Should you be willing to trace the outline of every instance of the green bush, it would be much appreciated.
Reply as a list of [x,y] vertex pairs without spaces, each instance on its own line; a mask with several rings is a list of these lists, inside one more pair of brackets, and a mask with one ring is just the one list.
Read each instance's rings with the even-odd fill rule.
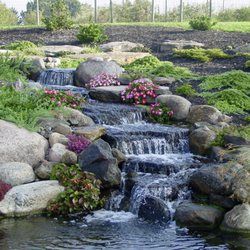
[[188,84],[183,84],[183,85],[177,88],[176,89],[176,93],[182,95],[189,97],[187,96],[193,96],[197,94],[197,93],[195,89],[193,89],[192,85]]
[[216,22],[213,22],[210,17],[202,16],[198,17],[197,17],[191,20],[190,20],[189,24],[191,27],[192,28],[196,30],[206,31],[207,30],[211,30],[211,29],[215,24],[216,26]]
[[68,216],[69,214],[80,213],[85,213],[101,207],[103,203],[102,199],[100,199],[100,181],[96,179],[92,173],[82,172],[78,165],[68,166],[64,164],[58,164],[53,167],[51,175],[51,180],[58,180],[60,184],[65,187],[65,191],[58,195],[58,197],[48,205],[47,209],[49,213],[53,215],[57,215]]
[[21,41],[13,42],[7,45],[3,46],[4,50],[5,49],[11,50],[24,51],[28,49],[33,49],[37,48],[37,45],[29,41],[26,41],[25,40]]
[[77,59],[65,58],[61,58],[61,61],[60,68],[76,68],[80,65],[79,64],[85,61],[85,59]]
[[246,60],[245,66],[246,68],[250,68],[250,60],[248,60],[247,62]]
[[57,0],[51,4],[50,14],[47,17],[43,18],[43,21],[47,29],[53,31],[53,30],[68,29],[72,28],[73,24],[73,21],[72,21],[69,9],[64,0]]
[[231,58],[231,56],[225,53],[220,49],[208,49],[198,48],[195,48],[191,49],[175,49],[174,51],[174,55],[177,57],[188,58],[202,61],[203,62],[208,62],[213,60],[214,59],[218,59],[222,58],[224,59]]
[[107,40],[108,39],[107,35],[104,34],[104,30],[103,29],[100,25],[95,24],[91,24],[87,26],[80,26],[79,32],[77,35],[78,40],[82,43],[85,44],[96,44],[101,43]]
[[222,89],[231,88],[239,90],[243,92],[248,95],[250,94],[250,74],[239,70],[234,70],[232,71],[226,72],[222,74],[210,76],[206,77],[199,86],[202,90],[208,91],[213,90],[217,90],[217,91]]

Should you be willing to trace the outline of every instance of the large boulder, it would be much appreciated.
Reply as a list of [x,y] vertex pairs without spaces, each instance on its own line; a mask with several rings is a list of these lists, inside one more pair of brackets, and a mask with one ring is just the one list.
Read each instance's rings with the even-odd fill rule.
[[120,41],[122,42],[116,41],[118,42],[111,42],[104,44],[100,45],[100,49],[104,52],[132,52],[138,50],[143,50],[144,46],[143,44],[130,42],[128,41]]
[[81,53],[83,50],[83,48],[78,46],[68,45],[58,45],[56,46],[43,46],[39,49],[43,50],[46,56],[61,56],[65,54],[81,54]]
[[188,100],[180,96],[174,95],[159,95],[156,99],[157,102],[164,104],[171,110],[173,111],[173,118],[178,121],[183,120],[185,120],[189,112],[189,111],[191,104]]
[[121,179],[121,172],[118,166],[117,160],[113,157],[111,149],[108,143],[102,140],[103,139],[99,139],[93,143],[79,155],[78,161],[80,166],[83,171],[91,172],[95,174],[97,178],[101,180],[104,187],[108,188],[110,187],[119,186]]
[[11,162],[7,163],[0,163],[0,180],[2,180],[6,183],[10,184],[11,186],[15,186],[27,183],[33,182],[35,179],[35,175],[32,167],[29,165],[25,163],[14,162]]
[[216,139],[216,133],[205,126],[206,127],[203,127],[193,130],[190,135],[190,145],[191,151],[197,154],[203,155],[207,154],[211,147],[212,142]]
[[204,44],[195,41],[189,40],[167,40],[160,44],[160,52],[170,52],[174,49],[188,49],[198,47],[204,47]]
[[124,69],[119,66],[115,61],[111,61],[97,60],[93,59],[87,61],[80,64],[76,70],[75,75],[75,79],[76,85],[80,87],[84,87],[91,79],[100,74],[103,73],[119,75],[123,73]]
[[75,134],[84,136],[86,138],[92,141],[98,139],[106,133],[106,128],[102,126],[98,125],[91,125],[93,126],[89,126],[78,128],[74,131]]
[[89,91],[89,94],[91,98],[99,101],[110,103],[120,103],[121,101],[121,91],[125,90],[126,86],[107,86],[105,87],[100,87],[94,88]]
[[64,187],[59,185],[58,181],[39,181],[41,182],[36,182],[22,185],[14,187],[7,192],[4,198],[0,203],[0,215],[7,217],[15,217],[33,214],[41,213],[47,206],[48,202],[57,197],[58,194],[64,191]]
[[221,225],[221,229],[224,231],[234,232],[245,233],[250,233],[250,205],[248,204],[241,204],[243,205],[238,205],[236,206],[230,211],[226,213],[223,221]]
[[219,110],[214,107],[207,105],[195,105],[190,108],[190,111],[187,118],[187,121],[191,123],[204,122],[210,123],[213,124],[217,124],[220,122],[228,122],[232,119],[231,118],[222,114]]
[[37,81],[41,73],[46,69],[44,61],[42,58],[35,58],[31,60],[31,63],[29,69],[29,79],[34,80],[32,81]]
[[139,207],[138,215],[139,217],[152,222],[156,222],[165,223],[169,221],[170,219],[170,213],[167,207],[163,201],[155,197],[150,196],[146,196],[142,201]]
[[31,132],[23,128],[18,128],[15,124],[1,120],[0,121],[0,163],[9,162],[20,162],[29,164],[33,167],[39,164],[39,162],[45,158],[45,155],[48,148],[48,143],[46,139],[42,136],[37,133]]
[[177,207],[175,215],[175,219],[178,225],[185,226],[192,229],[194,228],[201,229],[213,229],[217,227],[221,222],[223,218],[224,213],[222,209],[219,209],[211,206],[192,203],[190,202],[183,202]]
[[243,168],[243,166],[237,163],[233,162],[227,162],[229,163],[219,164],[207,165],[202,167],[195,172],[190,178],[190,185],[194,191],[199,193],[208,195],[211,194],[216,194],[224,196],[229,196],[233,194],[233,184],[235,178]]

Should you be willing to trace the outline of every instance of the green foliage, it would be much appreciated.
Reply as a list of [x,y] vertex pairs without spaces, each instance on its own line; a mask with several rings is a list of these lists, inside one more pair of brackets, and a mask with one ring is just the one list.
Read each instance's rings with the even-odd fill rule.
[[47,17],[43,18],[43,21],[46,26],[47,29],[53,31],[53,30],[68,29],[72,28],[73,22],[70,15],[69,9],[64,0],[57,0],[51,4],[51,8],[50,13]]
[[96,44],[101,43],[107,40],[108,39],[107,35],[104,34],[104,30],[103,29],[100,25],[95,24],[91,24],[87,26],[80,26],[79,31],[79,32],[77,35],[78,40],[82,43],[85,44]]
[[194,48],[192,49],[175,49],[174,51],[174,55],[177,57],[187,58],[199,60],[203,62],[208,62],[214,59],[222,58],[227,59],[227,58],[231,58],[231,56],[225,53],[220,49],[208,49],[198,48]]
[[181,86],[176,88],[176,93],[182,95],[189,97],[187,96],[193,96],[197,94],[196,90],[194,89],[193,89],[192,85],[188,84],[184,84]]
[[162,62],[157,58],[153,56],[146,56],[146,57],[138,59],[131,63],[126,65],[124,65],[124,67],[132,77],[132,78],[149,77],[159,76],[160,77],[174,77],[175,79],[188,78],[193,76],[193,75],[187,68],[174,66],[174,64],[170,62]]
[[227,113],[228,114],[235,114],[233,113],[241,114],[245,112],[246,111],[250,112],[250,97],[245,94],[241,91],[237,89],[226,89],[216,92],[203,92],[203,93],[199,95],[203,97],[207,100],[208,104],[215,106],[217,108],[223,112]]
[[227,72],[226,72],[222,74],[210,76],[206,77],[199,86],[201,89],[206,91],[211,90],[219,90],[223,89],[230,88],[236,89],[241,91],[248,95],[249,95],[250,91],[250,83],[249,85],[250,79],[250,74],[239,70],[235,70]]
[[7,45],[3,46],[4,50],[5,49],[11,50],[24,51],[28,49],[33,49],[38,48],[36,47],[38,46],[33,43],[29,41],[22,40],[22,41],[13,42]]
[[65,58],[61,58],[61,61],[60,68],[77,68],[79,64],[85,61],[85,59],[77,59]]
[[2,87],[0,90],[0,119],[10,121],[16,123],[18,126],[26,128],[32,131],[37,131],[39,128],[37,122],[40,117],[51,117],[53,116],[51,111],[53,107],[51,106],[49,102],[45,101],[42,97],[43,93],[39,91],[32,91],[28,90],[18,91],[11,87]]
[[172,124],[172,118],[173,114],[174,114],[172,110],[169,109],[166,105],[158,103],[154,103],[156,104],[151,104],[150,108],[149,119],[154,122],[161,124]]
[[12,9],[7,8],[7,7],[3,2],[2,4],[0,0],[0,26],[9,25],[16,25],[18,22],[18,16],[16,12]]
[[82,172],[78,165],[74,165],[68,166],[64,164],[58,164],[53,167],[51,175],[51,180],[58,180],[60,184],[65,187],[65,191],[60,194],[56,199],[49,204],[47,208],[49,213],[53,215],[58,215],[67,216],[74,213],[85,213],[101,207],[104,204],[100,198],[100,181],[95,179],[94,175],[86,172]]
[[246,68],[250,68],[250,60],[248,60],[247,62],[246,60],[245,66]]
[[102,52],[98,46],[84,46],[82,51],[81,54],[93,54],[102,53]]
[[24,82],[27,80],[26,76],[28,73],[28,69],[30,66],[29,62],[25,60],[25,59],[21,57],[17,57],[13,58],[8,55],[10,54],[6,54],[4,55],[0,55],[0,66],[1,64],[0,71],[0,82],[5,82],[3,83],[10,82],[15,82],[19,80],[20,81]]
[[194,17],[191,21],[190,19],[189,25],[192,26],[190,27],[196,30],[206,31],[207,30],[211,30],[212,28],[216,23],[217,22],[213,22],[210,17],[204,16],[200,16],[195,18]]
[[236,9],[227,9],[223,11],[218,13],[217,18],[218,20],[223,22],[234,21],[240,22],[243,21],[250,21],[250,7],[242,7],[244,8]]

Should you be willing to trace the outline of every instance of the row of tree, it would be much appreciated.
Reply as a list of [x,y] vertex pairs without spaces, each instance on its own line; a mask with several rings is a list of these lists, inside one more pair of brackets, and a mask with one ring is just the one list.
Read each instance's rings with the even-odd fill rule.
[[[151,20],[152,10],[152,0],[134,0],[133,2],[130,0],[124,0],[122,4],[113,4],[112,13],[113,22],[147,22]],[[37,0],[32,0],[27,3],[27,10],[22,12],[19,18],[15,10],[7,8],[0,0],[0,25],[11,25],[19,23],[17,22],[27,25],[36,24],[36,12],[37,8],[36,4]],[[78,0],[64,0],[65,3],[69,10],[72,20],[76,23],[88,23],[94,21],[94,10],[92,6],[88,4],[83,4]],[[236,10],[226,10],[216,15],[217,19],[220,21],[250,21],[250,7],[248,8],[243,8]],[[208,15],[209,7],[205,4],[185,4],[183,8],[183,16],[186,21],[201,15]],[[155,14],[155,21],[179,21],[180,12],[179,7],[172,9],[166,13],[162,13],[159,9],[156,9]],[[56,0],[39,0],[40,14],[40,19],[42,20],[51,15],[51,6]],[[98,9],[97,22],[110,22],[110,7],[99,7]]]

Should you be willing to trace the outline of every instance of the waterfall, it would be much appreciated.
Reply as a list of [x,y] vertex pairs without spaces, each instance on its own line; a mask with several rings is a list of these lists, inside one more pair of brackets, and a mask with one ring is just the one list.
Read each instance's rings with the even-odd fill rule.
[[56,69],[48,69],[42,72],[39,77],[38,82],[39,82],[43,85],[55,85],[60,86],[73,85],[74,79],[74,73],[75,69],[58,69],[54,68]]

